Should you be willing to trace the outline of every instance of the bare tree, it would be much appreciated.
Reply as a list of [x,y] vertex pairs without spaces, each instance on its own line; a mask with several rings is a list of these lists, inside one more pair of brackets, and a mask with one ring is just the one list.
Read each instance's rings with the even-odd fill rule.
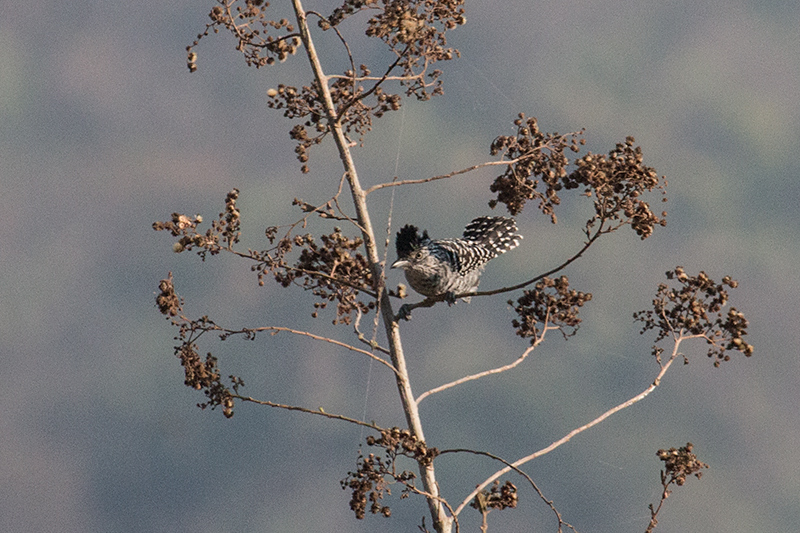
[[[651,383],[639,393],[545,447],[512,461],[470,448],[439,450],[426,440],[418,404],[438,392],[517,367],[554,330],[567,337],[575,334],[580,324],[579,311],[593,296],[573,288],[563,272],[600,238],[630,226],[643,241],[666,222],[666,212],[654,213],[647,198],[666,201],[666,180],[644,164],[642,151],[629,136],[606,154],[581,153],[583,131],[563,135],[542,132],[536,120],[519,113],[511,133],[494,137],[489,152],[497,159],[442,175],[419,179],[398,179],[365,187],[359,178],[353,152],[380,117],[401,108],[403,97],[424,100],[443,94],[440,64],[460,55],[447,45],[446,33],[466,23],[462,0],[346,0],[329,15],[305,10],[300,0],[289,0],[295,21],[273,18],[269,4],[260,0],[216,0],[205,29],[187,49],[189,70],[196,71],[200,40],[223,29],[232,34],[248,65],[261,68],[285,61],[302,50],[314,76],[304,87],[281,85],[267,91],[268,104],[294,123],[290,133],[302,172],[306,173],[314,146],[333,141],[342,165],[342,178],[316,187],[331,190],[330,200],[319,206],[295,198],[301,217],[289,225],[266,228],[269,250],[242,250],[239,246],[241,213],[237,205],[239,191],[234,189],[226,198],[224,210],[205,232],[199,229],[203,217],[174,213],[170,220],[153,224],[155,229],[168,231],[175,237],[174,252],[195,251],[202,259],[224,252],[250,262],[261,286],[271,280],[287,288],[310,290],[317,298],[313,317],[335,308],[334,323],[349,326],[343,340],[303,330],[274,326],[243,328],[221,326],[207,316],[193,319],[184,315],[182,299],[177,295],[171,274],[160,283],[156,304],[178,330],[175,351],[185,369],[185,384],[204,393],[203,407],[217,408],[231,418],[237,400],[295,411],[368,427],[376,433],[365,442],[377,452],[361,456],[356,467],[341,483],[352,495],[350,506],[359,519],[369,513],[391,515],[383,500],[390,483],[401,483],[404,495],[419,495],[427,501],[432,527],[438,532],[460,531],[463,511],[468,507],[479,510],[482,531],[488,531],[487,516],[491,510],[517,507],[517,486],[499,478],[513,471],[532,487],[556,515],[558,532],[571,527],[521,467],[650,394],[677,358],[689,359],[680,350],[685,340],[704,339],[716,367],[737,351],[749,357],[754,348],[743,340],[748,322],[735,308],[724,310],[735,281],[725,276],[719,284],[702,272],[691,277],[680,266],[667,273],[668,283],[659,284],[651,309],[634,314],[644,331],[657,332],[652,354],[658,366]],[[384,251],[371,216],[369,195],[387,187],[423,187],[434,180],[465,179],[474,171],[489,166],[500,172],[489,186],[491,208],[503,205],[511,215],[519,215],[530,201],[555,224],[562,194],[585,195],[591,206],[582,241],[576,244],[574,253],[547,271],[500,289],[431,296],[396,311],[392,299],[406,297],[405,286],[390,290],[386,284]],[[243,377],[224,378],[214,355],[200,356],[199,340],[208,334],[254,338],[261,332],[286,332],[362,355],[393,374],[407,428],[388,428],[345,415],[260,399],[243,394]],[[483,298],[507,293],[515,293],[513,330],[529,344],[513,363],[464,377],[413,396],[401,338],[401,326],[413,310],[464,297]],[[496,472],[467,490],[460,501],[449,501],[442,495],[435,468],[437,456],[455,453],[473,453],[503,464]],[[651,506],[650,532],[672,484],[682,485],[688,474],[698,474],[702,466],[687,447],[657,452],[666,465],[662,475],[663,495],[658,507]],[[388,65],[359,65],[342,26],[350,20],[392,53]],[[316,32],[333,32],[351,67],[338,75],[327,72],[313,44]],[[304,230],[318,218],[339,221],[344,228],[318,237]],[[382,325],[385,339],[363,333],[360,326],[365,316]],[[416,472],[398,469],[398,457],[412,458],[418,467]]]

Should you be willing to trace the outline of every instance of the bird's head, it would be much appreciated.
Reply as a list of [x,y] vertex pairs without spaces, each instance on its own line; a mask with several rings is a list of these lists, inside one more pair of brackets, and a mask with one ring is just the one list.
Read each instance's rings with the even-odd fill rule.
[[427,231],[423,231],[420,236],[418,227],[411,225],[406,225],[397,233],[396,242],[396,249],[398,258],[391,266],[391,268],[401,268],[405,269],[410,268],[424,261],[429,254],[427,249],[427,245],[430,241]]

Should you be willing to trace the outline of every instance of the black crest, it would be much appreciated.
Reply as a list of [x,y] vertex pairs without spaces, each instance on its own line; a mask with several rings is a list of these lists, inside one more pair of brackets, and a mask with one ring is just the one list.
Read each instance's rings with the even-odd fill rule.
[[418,227],[411,225],[406,225],[397,233],[396,242],[396,248],[398,259],[407,257],[414,251],[423,246],[425,242],[430,240],[427,231],[423,231],[422,235],[420,236]]

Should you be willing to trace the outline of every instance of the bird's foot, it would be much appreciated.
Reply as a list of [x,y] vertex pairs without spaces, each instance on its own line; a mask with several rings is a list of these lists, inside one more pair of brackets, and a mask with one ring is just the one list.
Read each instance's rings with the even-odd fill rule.
[[403,304],[399,309],[397,314],[394,319],[397,321],[403,320],[408,321],[411,319],[411,306],[408,304]]

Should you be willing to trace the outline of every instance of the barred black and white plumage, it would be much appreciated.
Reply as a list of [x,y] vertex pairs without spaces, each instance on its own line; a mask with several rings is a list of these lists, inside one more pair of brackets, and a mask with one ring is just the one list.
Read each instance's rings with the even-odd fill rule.
[[517,232],[515,219],[501,217],[478,217],[466,226],[462,238],[435,240],[430,239],[426,230],[420,236],[418,227],[410,225],[405,226],[397,233],[396,244],[398,259],[390,268],[403,268],[408,282],[415,291],[425,296],[438,296],[445,295],[448,302],[454,302],[456,295],[471,292],[477,289],[480,277],[486,263],[497,256],[516,247],[522,238]]

